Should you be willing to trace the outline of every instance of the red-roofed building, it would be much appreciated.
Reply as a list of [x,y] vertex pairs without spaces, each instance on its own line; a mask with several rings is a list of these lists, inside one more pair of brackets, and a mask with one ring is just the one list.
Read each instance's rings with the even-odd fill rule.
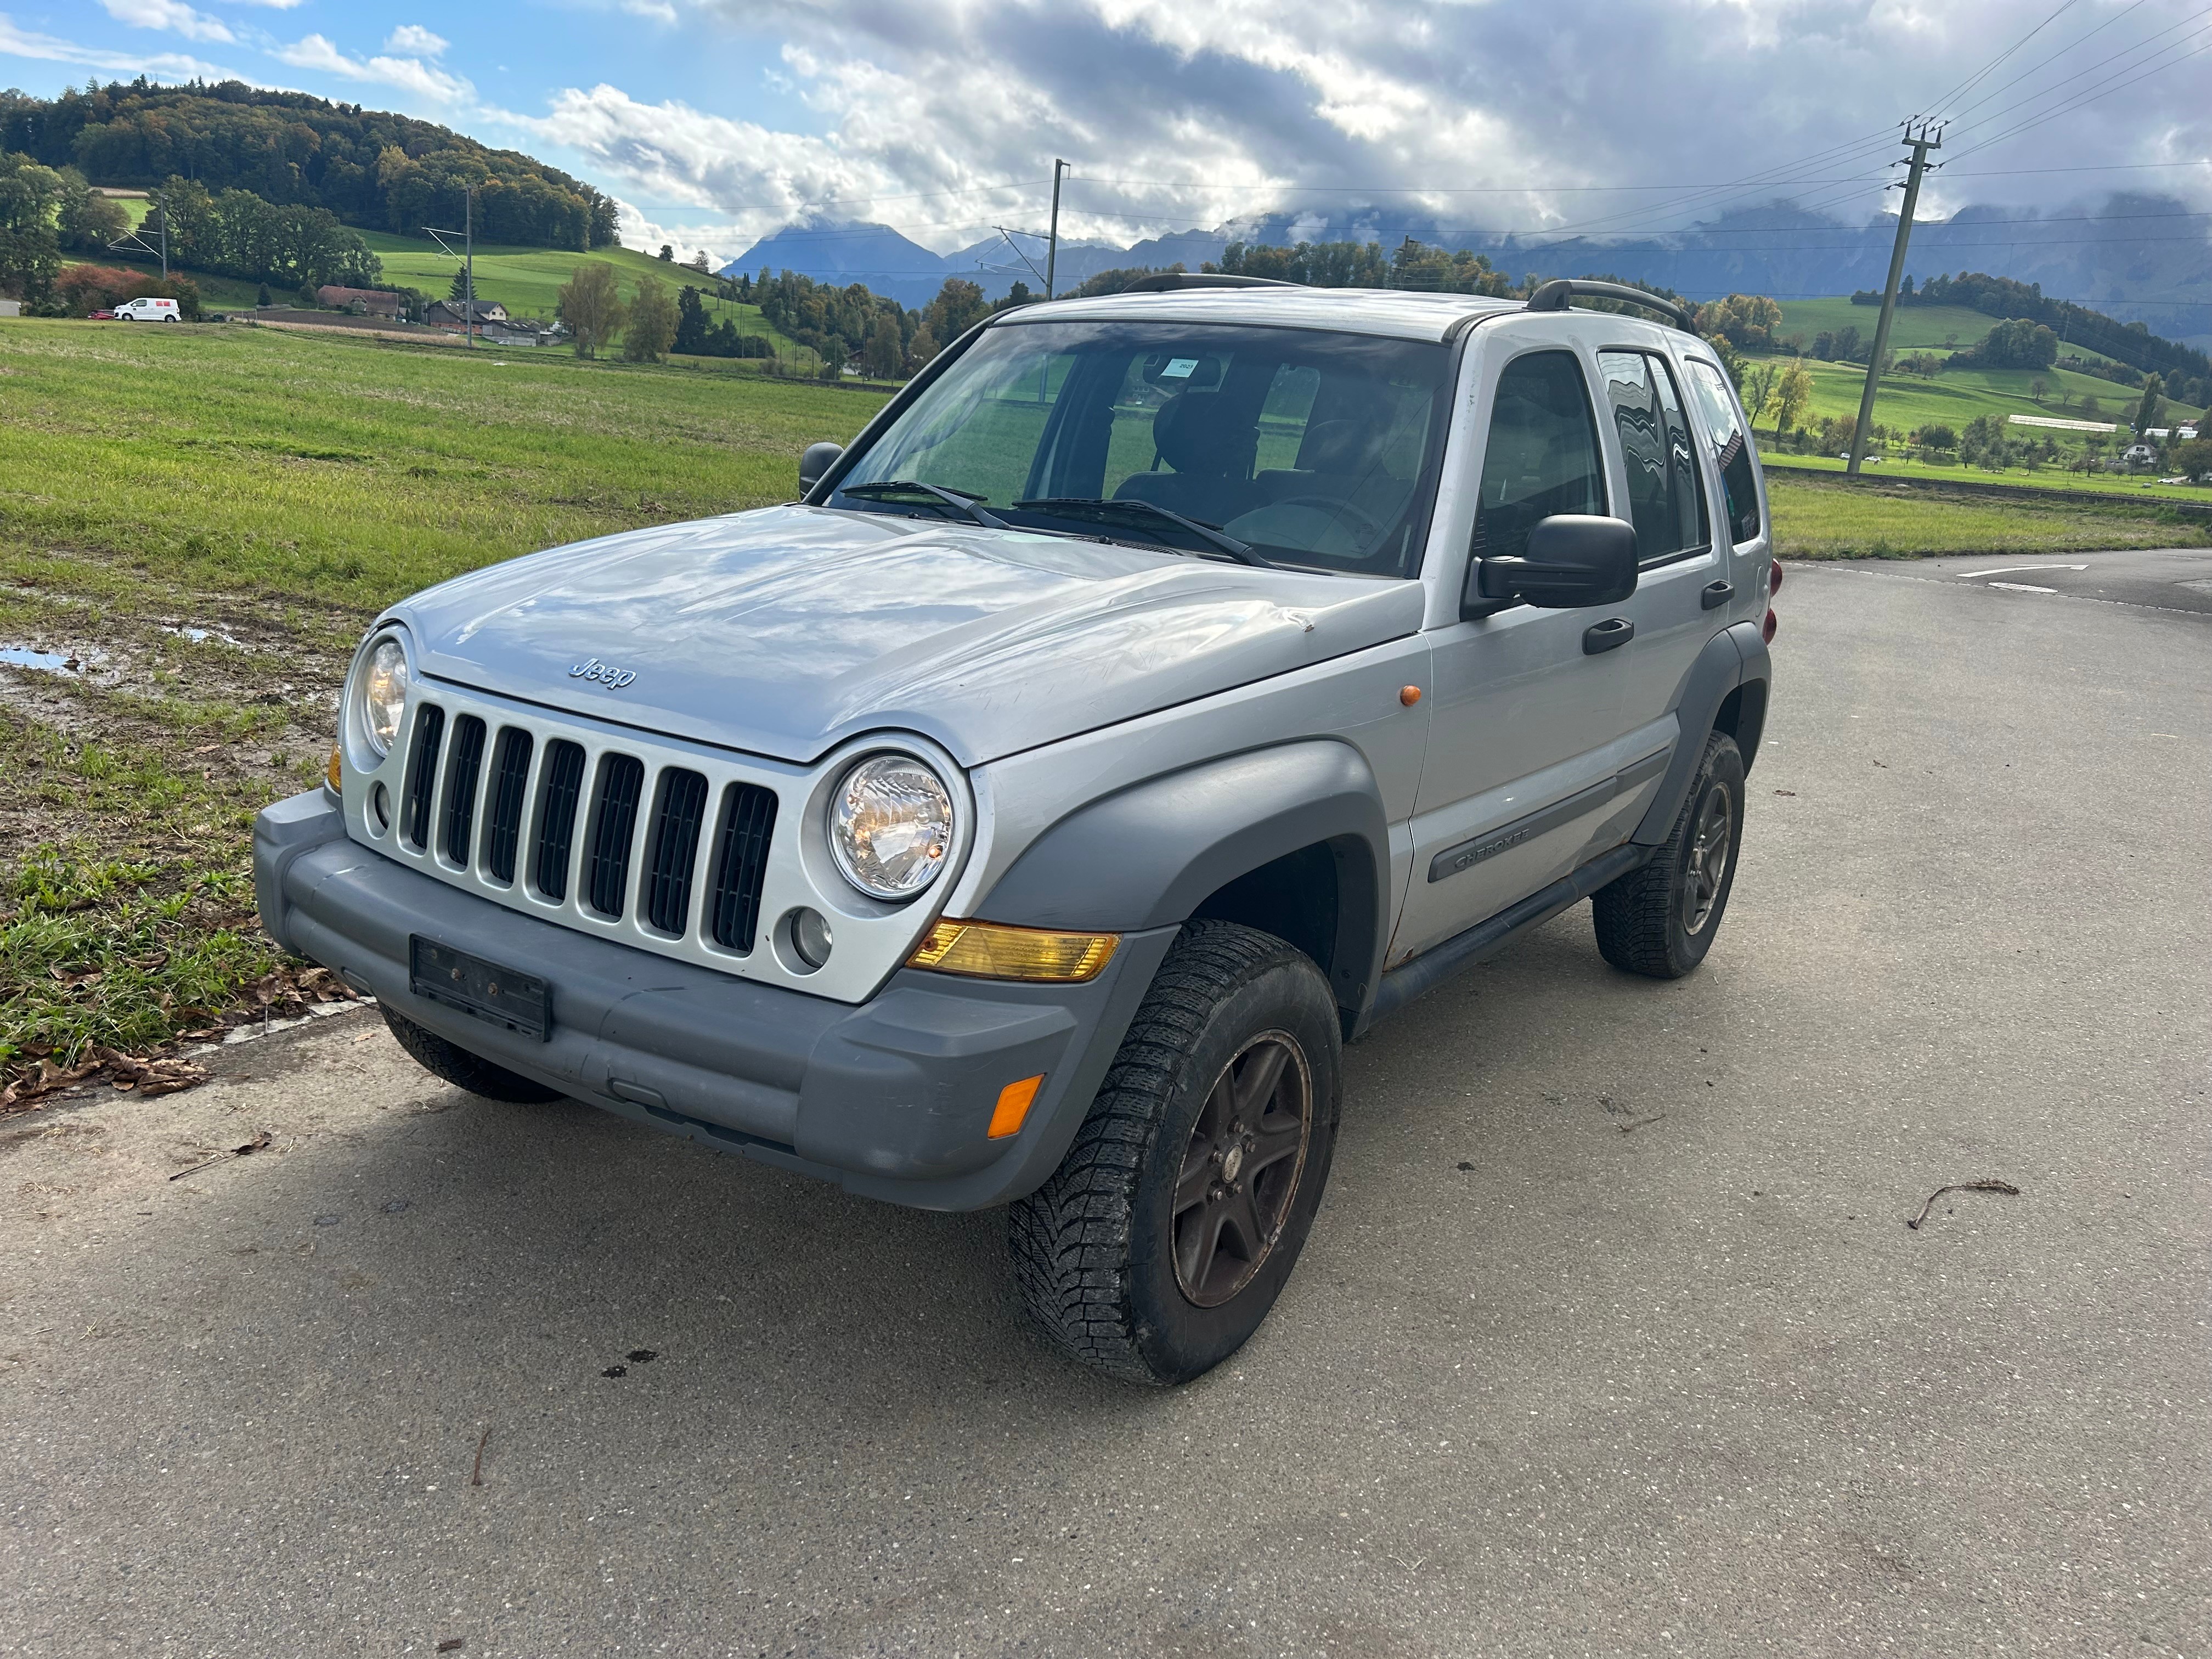
[[404,306],[404,297],[397,293],[325,284],[317,289],[317,299],[319,304],[331,308],[346,310],[357,314],[399,318]]

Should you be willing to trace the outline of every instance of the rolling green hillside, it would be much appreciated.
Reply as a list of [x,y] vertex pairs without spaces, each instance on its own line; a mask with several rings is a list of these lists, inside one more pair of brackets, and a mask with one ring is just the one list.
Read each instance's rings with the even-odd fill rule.
[[[584,262],[612,265],[625,295],[646,281],[663,284],[673,294],[686,285],[712,290],[713,280],[692,269],[624,247],[605,247],[586,252],[478,244],[474,255],[476,292],[480,299],[505,305],[514,314],[549,319],[553,315],[557,291]],[[385,281],[444,296],[459,262],[429,240],[364,230],[362,239],[382,262]],[[756,307],[715,301],[708,299],[711,317],[732,316],[742,333],[773,335]]]
[[[2133,414],[2141,392],[2095,377],[2055,368],[2050,369],[1945,369],[1931,379],[1893,373],[1880,381],[1875,419],[1878,424],[1905,429],[1938,422],[1959,428],[1982,414],[2024,415],[2126,422]],[[1863,382],[1863,366],[1804,360],[1815,386],[1812,408],[1800,423],[1816,422],[1824,416],[1856,416]],[[2039,379],[2050,390],[2039,405],[2032,396],[2031,387]],[[2085,413],[2084,398],[2096,398],[2100,413]],[[2177,414],[2198,412],[2174,404]],[[2069,400],[2064,408],[2058,404],[2062,395]]]
[[[1984,337],[2000,320],[1962,306],[1899,306],[1895,312],[1890,342],[1892,349],[1902,352],[1921,349],[1966,349]],[[1846,295],[1781,301],[1784,320],[1775,334],[1782,339],[1801,332],[1808,343],[1820,332],[1856,327],[1863,339],[1870,340],[1877,326],[1879,307],[1854,305]]]

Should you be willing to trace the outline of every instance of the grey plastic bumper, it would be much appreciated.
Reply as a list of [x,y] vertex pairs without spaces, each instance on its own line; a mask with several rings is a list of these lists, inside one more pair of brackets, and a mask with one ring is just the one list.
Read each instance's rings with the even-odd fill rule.
[[[253,851],[260,915],[270,935],[421,1024],[498,1064],[630,1119],[838,1183],[857,1193],[919,1207],[971,1210],[1007,1201],[1039,1187],[1061,1159],[1176,929],[1129,934],[1104,973],[1087,985],[1033,988],[901,970],[872,1001],[857,1007],[758,984],[576,933],[455,890],[349,841],[335,800],[321,789],[273,805],[257,819]],[[542,1042],[413,995],[409,988],[409,936],[418,934],[551,981],[555,1029]],[[1047,1079],[1020,1133],[992,1142],[985,1130],[1001,1087],[1041,1072]]]

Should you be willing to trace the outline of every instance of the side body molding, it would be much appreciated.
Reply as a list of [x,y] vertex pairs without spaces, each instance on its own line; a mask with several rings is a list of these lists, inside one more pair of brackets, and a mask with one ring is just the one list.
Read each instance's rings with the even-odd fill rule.
[[1379,981],[1389,891],[1388,825],[1378,786],[1364,757],[1347,744],[1316,738],[1247,752],[1147,781],[1080,808],[1045,831],[1022,854],[978,907],[978,918],[1014,925],[1129,933],[1182,923],[1212,894],[1240,878],[1293,852],[1323,844],[1334,856],[1338,917],[1331,961],[1323,963],[1340,1006],[1356,1014]]
[[[1686,674],[1673,706],[1679,722],[1679,737],[1659,791],[1631,838],[1634,843],[1654,846],[1664,843],[1689,787],[1707,735],[1728,696],[1740,687],[1754,682],[1763,692],[1757,701],[1759,718],[1765,705],[1763,691],[1771,676],[1771,655],[1756,623],[1747,621],[1733,624],[1711,637]],[[1745,749],[1747,765],[1756,750],[1758,734],[1754,732]]]

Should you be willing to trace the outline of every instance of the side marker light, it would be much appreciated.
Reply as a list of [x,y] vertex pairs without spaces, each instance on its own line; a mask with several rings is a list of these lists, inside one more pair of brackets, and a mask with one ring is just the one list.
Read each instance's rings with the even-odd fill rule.
[[1022,1127],[1044,1079],[1042,1073],[1006,1085],[999,1095],[988,1131],[988,1139],[1004,1139],[1016,1134]]
[[1419,703],[1423,695],[1422,689],[1415,685],[1407,685],[1401,689],[1399,699],[1402,705],[1410,708]]

